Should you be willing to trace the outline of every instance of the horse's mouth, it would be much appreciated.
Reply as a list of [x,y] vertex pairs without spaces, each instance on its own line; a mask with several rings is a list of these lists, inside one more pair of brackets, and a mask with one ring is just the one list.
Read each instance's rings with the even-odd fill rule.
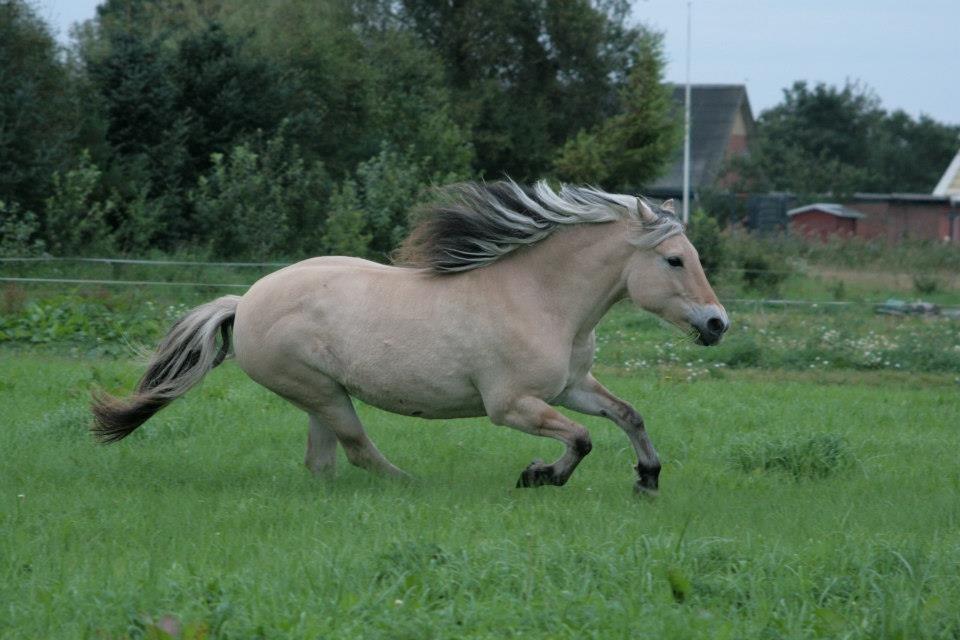
[[693,331],[695,335],[694,340],[695,343],[702,346],[714,346],[720,342],[725,332],[725,328],[721,331],[714,331],[708,328],[694,326]]
[[702,332],[698,331],[695,339],[695,343],[702,346],[713,346],[719,343],[721,339],[721,336],[716,336],[706,335]]
[[706,318],[696,317],[689,321],[692,331],[695,343],[704,346],[712,346],[718,344],[728,329],[730,325],[729,321],[724,314],[722,315],[711,313]]

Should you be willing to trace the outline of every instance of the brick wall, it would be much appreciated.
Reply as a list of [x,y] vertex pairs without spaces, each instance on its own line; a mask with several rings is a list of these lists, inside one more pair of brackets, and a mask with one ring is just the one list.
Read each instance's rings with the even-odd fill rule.
[[942,240],[951,236],[950,221],[950,203],[895,201],[863,201],[853,200],[845,203],[845,205],[865,214],[866,218],[857,221],[856,234],[860,237],[871,239],[883,239],[894,244],[905,238],[931,240]]

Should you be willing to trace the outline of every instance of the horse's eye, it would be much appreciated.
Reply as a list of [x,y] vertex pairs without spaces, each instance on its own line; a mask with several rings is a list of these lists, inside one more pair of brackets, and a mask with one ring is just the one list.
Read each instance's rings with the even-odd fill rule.
[[683,261],[681,257],[675,256],[671,256],[666,259],[667,263],[672,267],[676,267],[678,268],[683,267]]

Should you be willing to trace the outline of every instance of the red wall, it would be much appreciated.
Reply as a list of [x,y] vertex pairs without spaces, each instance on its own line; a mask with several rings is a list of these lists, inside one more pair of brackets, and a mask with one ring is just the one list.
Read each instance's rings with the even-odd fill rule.
[[832,235],[852,236],[856,234],[858,220],[846,218],[841,218],[821,211],[813,210],[793,215],[790,220],[791,231],[804,237],[825,240]]
[[950,235],[949,224],[949,206],[943,203],[877,202],[852,202],[847,205],[865,214],[866,218],[858,221],[857,235],[866,238],[882,238],[893,244],[905,238],[933,240],[940,240]]
[[817,211],[804,212],[791,217],[791,230],[805,237],[824,239],[833,234],[855,235],[865,239],[882,239],[891,244],[896,244],[905,238],[942,241],[953,236],[952,241],[960,242],[960,232],[955,228],[951,231],[950,222],[951,209],[949,203],[871,200],[867,201],[851,200],[843,203],[847,207],[864,214],[865,218],[855,220],[839,218]]

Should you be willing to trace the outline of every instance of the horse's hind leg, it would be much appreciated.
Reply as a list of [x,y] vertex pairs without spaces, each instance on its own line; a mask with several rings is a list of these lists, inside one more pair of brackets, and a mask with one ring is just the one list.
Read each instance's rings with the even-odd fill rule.
[[337,436],[331,428],[322,422],[320,418],[313,414],[309,414],[309,426],[307,446],[305,460],[305,464],[310,471],[316,475],[332,473],[335,469],[336,459]]
[[[374,472],[392,476],[406,477],[408,475],[388,461],[368,437],[356,413],[350,398],[341,388],[338,393],[324,395],[324,404],[310,407],[312,437],[314,421],[318,423],[332,432],[343,447],[347,458],[351,464]],[[310,443],[308,438],[308,460]]]

